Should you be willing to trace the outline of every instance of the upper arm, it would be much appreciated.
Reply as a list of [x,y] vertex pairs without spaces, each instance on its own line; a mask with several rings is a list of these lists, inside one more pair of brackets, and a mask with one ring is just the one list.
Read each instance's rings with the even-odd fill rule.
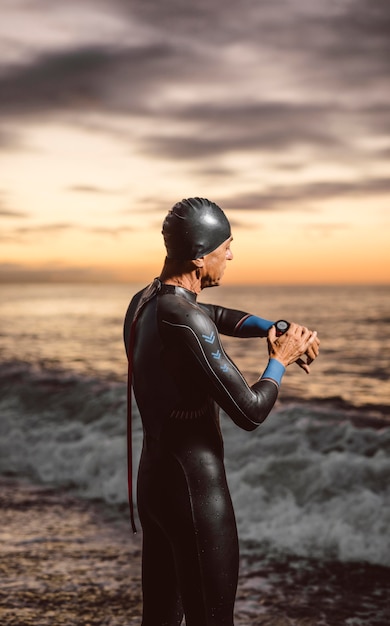
[[220,341],[218,330],[212,319],[200,307],[188,307],[180,316],[176,310],[174,315],[162,317],[161,323],[165,334],[171,341],[179,342],[180,347],[190,359],[194,368],[201,373],[201,378],[214,399],[235,422],[244,429],[251,430],[264,420],[273,406],[277,396],[278,388],[277,384],[269,380],[261,380],[250,387],[239,370],[226,353]]

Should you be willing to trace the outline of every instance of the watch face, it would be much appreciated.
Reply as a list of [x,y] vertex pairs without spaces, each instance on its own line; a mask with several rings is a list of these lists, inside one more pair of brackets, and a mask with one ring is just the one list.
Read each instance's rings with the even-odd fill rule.
[[275,327],[276,325],[276,330],[278,335],[284,334],[288,329],[290,325],[287,321],[283,320],[280,320],[276,322]]

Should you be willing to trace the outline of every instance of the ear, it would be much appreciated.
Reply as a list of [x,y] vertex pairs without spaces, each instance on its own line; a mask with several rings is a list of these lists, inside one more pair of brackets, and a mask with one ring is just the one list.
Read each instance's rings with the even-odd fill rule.
[[202,268],[204,265],[204,257],[205,256],[201,257],[192,261],[192,262],[196,268]]

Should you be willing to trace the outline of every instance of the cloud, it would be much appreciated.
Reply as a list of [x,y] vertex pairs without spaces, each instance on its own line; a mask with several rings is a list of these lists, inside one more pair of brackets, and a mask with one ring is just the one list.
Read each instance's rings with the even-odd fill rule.
[[21,140],[21,133],[16,128],[13,132],[8,128],[0,128],[0,150],[8,151],[22,148],[23,144]]
[[20,114],[43,114],[47,112],[65,111],[70,109],[83,110],[104,110],[107,96],[104,89],[104,85],[113,68],[119,73],[123,59],[123,53],[117,49],[81,48],[65,52],[47,53],[33,60],[28,64],[10,68],[0,77],[0,112],[13,116]]
[[117,277],[115,273],[106,268],[73,266],[60,266],[55,263],[49,264],[45,264],[34,267],[22,264],[12,263],[0,263],[0,283],[19,283],[34,282],[57,283],[63,282],[67,283],[88,282],[88,283],[95,282],[101,283],[114,281]]
[[291,208],[295,209],[297,204],[312,204],[317,201],[338,197],[362,197],[368,195],[390,194],[390,178],[378,178],[376,179],[364,179],[359,181],[337,182],[319,182],[307,184],[285,185],[278,187],[270,187],[261,192],[227,198],[221,203],[224,208],[231,210],[270,210]]
[[[146,110],[157,115],[163,106],[166,93],[173,88],[179,97],[187,90],[194,95],[189,101],[210,102],[215,97],[225,99],[230,92],[230,101],[239,99],[241,90],[244,98],[268,100],[270,83],[276,88],[280,79],[286,80],[315,99],[342,83],[344,89],[334,94],[333,103],[348,96],[349,88],[358,89],[365,100],[367,84],[380,81],[385,88],[390,52],[388,33],[389,9],[387,0],[356,0],[338,5],[324,6],[322,1],[280,0],[274,5],[265,0],[224,3],[223,14],[219,5],[203,0],[191,5],[172,0],[141,3],[107,2],[94,6],[83,1],[81,15],[79,4],[71,1],[66,14],[79,15],[86,28],[75,31],[73,45],[59,47],[50,37],[45,48],[31,53],[28,61],[3,65],[0,87],[0,109],[10,115],[67,110],[121,111],[139,113]],[[111,36],[102,37],[99,45],[99,32],[91,39],[88,29],[88,10],[92,22],[96,14],[123,22],[120,33],[113,29]],[[56,24],[54,11],[50,25],[43,20],[42,29]],[[57,28],[65,16],[58,9]],[[214,91],[216,84],[220,86],[219,95]],[[47,10],[53,12],[50,2]]]
[[[0,191],[0,218],[6,218],[17,219],[26,218],[30,216],[27,212],[17,210],[8,208],[7,204],[1,197],[2,195]],[[6,195],[4,192],[3,196],[6,197]],[[0,238],[1,240],[1,233]]]
[[377,0],[373,3],[369,0],[356,0],[345,5],[344,10],[339,11],[332,15],[324,17],[320,24],[327,33],[327,38],[319,38],[313,47],[322,58],[328,58],[328,69],[332,64],[333,74],[333,80],[347,82],[348,85],[361,83],[363,89],[367,89],[368,84],[374,86],[379,83],[386,87],[386,80],[390,67],[390,39],[388,35],[390,27],[390,8],[387,0]]
[[9,209],[3,208],[2,208],[0,204],[0,217],[4,217],[9,218],[7,217],[14,218],[24,218],[28,217],[28,214],[24,212]]
[[19,227],[15,227],[4,230],[0,235],[0,240],[4,243],[35,243],[40,239],[72,230],[85,233],[94,236],[115,237],[119,237],[123,234],[129,232],[133,232],[138,229],[133,226],[124,225],[112,226],[84,226],[74,223],[53,223],[47,224],[28,225]]
[[99,194],[108,195],[113,195],[121,192],[103,188],[93,185],[85,185],[79,184],[81,185],[73,185],[68,187],[67,190],[71,192],[86,194],[94,194],[101,195]]
[[93,235],[98,235],[114,237],[116,238],[127,232],[133,232],[138,229],[128,226],[107,227],[101,226],[103,227],[95,227],[85,228],[84,230],[89,233]]
[[[334,107],[318,105],[271,102],[249,104],[245,103],[227,104],[223,103],[176,108],[171,114],[173,122],[184,122],[182,136],[157,135],[144,137],[144,150],[150,156],[158,154],[177,159],[197,159],[220,154],[241,151],[255,151],[259,153],[286,149],[296,146],[314,146],[318,148],[343,146],[346,140],[329,128],[331,119],[335,112]],[[323,121],[322,125],[317,124],[319,119]]]
[[[112,133],[133,145],[143,156],[190,162],[194,168],[201,159],[227,155],[237,152],[271,155],[303,147],[323,160],[337,149],[341,160],[356,159],[366,148],[356,146],[355,137],[387,135],[390,121],[387,103],[389,95],[388,76],[390,53],[390,13],[388,0],[352,0],[347,3],[325,3],[321,0],[296,0],[225,2],[223,14],[219,5],[202,0],[191,6],[175,0],[129,3],[125,0],[92,2],[69,0],[66,10],[42,0],[34,5],[42,14],[42,35],[45,45],[37,46],[38,35],[30,36],[30,54],[22,57],[18,63],[4,61],[0,73],[0,117],[16,122],[19,118],[59,119],[63,122],[88,126],[94,113],[102,117],[94,122],[96,131]],[[110,115],[122,118],[123,132],[109,123]],[[8,35],[16,45],[23,46],[21,34],[15,30]],[[21,6],[25,23],[32,5],[22,2]],[[138,119],[149,120],[143,132],[138,131]],[[10,146],[17,138],[11,134],[5,140]],[[64,25],[66,37],[61,38],[60,25]],[[49,36],[56,26],[57,38]],[[112,25],[106,30],[103,17]],[[88,23],[96,28],[90,33]]]
[[36,243],[37,240],[48,235],[51,236],[63,232],[72,228],[72,224],[51,224],[29,225],[11,228],[4,230],[0,235],[0,241],[4,243],[27,243],[31,242]]
[[322,237],[330,237],[334,234],[340,231],[344,230],[348,230],[351,228],[351,224],[340,223],[315,223],[311,224],[306,224],[304,227],[307,232],[311,235]]
[[[71,0],[63,6],[44,0],[19,3],[10,26],[0,71],[0,119],[8,130],[0,131],[0,147],[17,145],[30,124],[54,122],[80,127],[128,143],[136,155],[187,165],[190,172],[210,179],[211,173],[220,178],[239,176],[229,160],[231,154],[262,159],[266,165],[277,159],[303,168],[313,162],[349,167],[370,165],[385,158],[390,125],[388,76],[390,53],[390,6],[387,0],[352,0],[340,3],[325,3],[321,0],[296,0],[224,2],[224,7],[206,0],[190,4],[174,0],[140,2]],[[272,188],[240,200],[251,208],[275,207],[303,197],[330,197],[331,189],[320,182],[307,192],[284,185],[284,191]],[[84,193],[114,193],[93,184],[70,186],[69,191]],[[43,15],[38,32],[24,34],[17,24],[27,24],[29,14],[38,28],[37,9]],[[9,47],[22,50],[17,62],[6,60]],[[377,181],[372,182],[373,193],[377,193]],[[340,186],[340,193],[348,193]]]
[[42,117],[46,114],[63,117],[68,113],[83,113],[88,116],[92,113],[110,113],[136,115],[156,114],[156,100],[159,92],[171,84],[175,84],[191,71],[194,79],[196,72],[200,78],[202,72],[195,59],[166,42],[145,44],[132,47],[123,43],[114,42],[110,45],[100,46],[80,46],[70,50],[46,51],[21,64],[5,67],[0,75],[0,115],[16,119],[20,116],[37,116]]

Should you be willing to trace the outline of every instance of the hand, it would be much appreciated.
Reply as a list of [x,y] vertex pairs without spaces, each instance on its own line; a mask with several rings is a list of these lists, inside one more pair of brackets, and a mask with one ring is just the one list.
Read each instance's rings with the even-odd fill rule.
[[307,357],[308,363],[310,363],[316,359],[319,353],[320,340],[316,337],[315,341],[310,345],[306,353],[305,353]]
[[295,323],[291,323],[287,332],[279,337],[276,337],[276,330],[273,325],[268,332],[268,344],[269,356],[278,360],[286,367],[295,362],[308,374],[311,372],[309,366],[318,355],[320,343],[316,331],[312,331]]
[[319,351],[320,340],[316,337],[315,341],[309,348],[305,354],[306,360],[301,358],[297,359],[296,364],[304,370],[309,375],[310,371],[309,365],[318,357]]

